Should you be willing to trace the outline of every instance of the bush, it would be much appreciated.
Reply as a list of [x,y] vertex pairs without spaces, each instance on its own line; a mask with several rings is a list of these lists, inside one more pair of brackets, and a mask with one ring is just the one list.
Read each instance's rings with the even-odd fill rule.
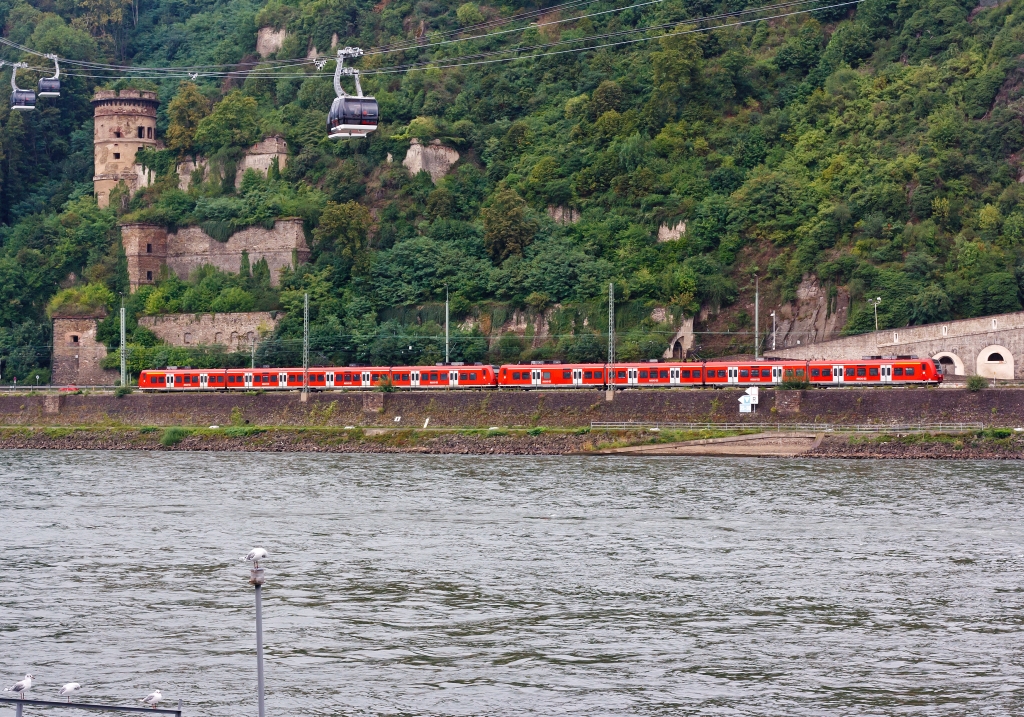
[[129,385],[121,386],[120,385],[115,388],[114,394],[117,399],[130,394],[133,392],[133,388]]
[[811,388],[810,382],[805,380],[785,380],[778,386],[782,390],[806,390]]
[[977,375],[973,375],[968,378],[966,385],[967,390],[973,392],[977,392],[984,389],[988,386],[988,380],[981,376]]
[[189,435],[190,435],[191,431],[178,427],[171,427],[164,431],[160,439],[160,443],[166,447],[171,447],[180,442]]

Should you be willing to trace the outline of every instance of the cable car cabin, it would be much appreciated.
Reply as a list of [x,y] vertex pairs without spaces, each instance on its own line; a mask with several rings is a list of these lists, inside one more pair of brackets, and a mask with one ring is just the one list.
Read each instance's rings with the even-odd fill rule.
[[38,97],[60,97],[60,80],[55,78],[41,78],[38,82]]
[[36,93],[30,90],[25,90],[17,89],[11,91],[10,104],[11,110],[24,111],[36,109]]
[[331,107],[327,124],[328,134],[331,139],[347,137],[364,137],[377,129],[379,114],[377,101],[372,97],[366,97],[345,96],[335,98]]

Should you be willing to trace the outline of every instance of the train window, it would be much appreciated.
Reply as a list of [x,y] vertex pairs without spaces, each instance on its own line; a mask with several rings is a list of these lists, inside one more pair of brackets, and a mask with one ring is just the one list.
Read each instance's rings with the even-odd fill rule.
[[254,375],[254,383],[261,383],[261,376],[259,375]]
[[690,370],[681,370],[681,377],[684,378],[690,378]]
[[857,377],[862,377],[866,375],[866,368],[864,367],[857,367],[856,372]]
[[584,371],[584,379],[592,379],[593,377],[593,372],[591,371]]
[[469,376],[469,380],[473,381],[477,380],[477,373],[473,372],[470,372]]
[[877,367],[873,367],[869,369],[869,375],[872,376],[876,376],[876,378],[879,374],[879,371]]
[[542,375],[542,379],[545,380],[550,380],[551,376],[551,372],[549,371],[544,371]]
[[921,366],[922,374],[926,374],[927,372],[927,364],[925,363],[921,363]]
[[467,380],[467,373],[465,372],[461,372],[459,376],[459,379],[462,380]]
[[701,376],[701,370],[694,370],[693,373],[693,377],[696,378],[700,378]]
[[797,369],[796,371],[796,375],[798,379],[802,379],[803,378],[805,373],[804,369]]
[[234,383],[235,381],[235,377],[233,376],[229,376],[228,379],[228,383]]
[[831,376],[831,369],[827,368],[823,369],[822,368],[821,374],[823,378],[830,378]]
[[437,381],[438,379],[438,374],[431,371],[430,376],[430,380],[433,381]]
[[745,378],[749,377],[749,371],[746,369],[741,369],[739,372],[740,377],[744,377]]
[[562,378],[565,379],[571,379],[571,370],[563,370],[562,373]]
[[785,373],[786,378],[792,378],[793,376],[793,369],[787,369],[786,368]]
[[402,375],[402,379],[403,381],[407,381],[411,379],[409,379],[409,374],[403,373]]
[[513,372],[512,375],[513,380],[520,380],[520,373],[518,372]]
[[620,371],[617,371],[617,378],[626,378],[626,371],[622,370],[618,370]]
[[594,378],[597,379],[602,379],[602,372],[600,371],[595,371],[594,374]]
[[639,374],[639,378],[644,378],[644,379],[648,378],[648,371],[646,370],[640,370]]
[[184,378],[185,383],[191,383],[191,377],[187,375]]
[[270,378],[268,374],[263,374],[262,378],[263,380],[263,382],[269,382],[270,380]]
[[317,376],[317,380],[320,381],[325,381],[325,374],[318,374]]
[[768,378],[769,378],[771,374],[770,369],[761,369],[760,373],[761,377]]
[[812,377],[819,377],[820,375],[820,370],[818,369],[812,369],[811,372]]
[[374,373],[373,375],[372,373],[372,381],[375,382],[379,380],[379,374]]
[[722,378],[726,377],[726,370],[718,370],[717,373],[717,377]]
[[660,370],[659,375],[660,378],[668,378],[668,370]]
[[901,367],[898,367],[894,368],[894,375],[897,376],[902,376],[904,372],[903,368]]
[[218,376],[217,379],[217,383],[225,383],[225,379],[224,376]]
[[915,369],[912,367],[907,367],[906,370],[906,375],[909,376],[913,376],[915,373]]
[[855,369],[852,367],[846,367],[845,371],[845,375],[848,377],[853,377],[855,374]]

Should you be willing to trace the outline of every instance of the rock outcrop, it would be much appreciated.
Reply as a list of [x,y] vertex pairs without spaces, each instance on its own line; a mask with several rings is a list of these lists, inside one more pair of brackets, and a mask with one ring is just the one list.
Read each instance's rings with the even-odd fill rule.
[[261,57],[265,57],[280,50],[287,36],[286,28],[277,29],[270,27],[263,27],[258,30],[256,48],[258,53]]
[[460,156],[455,149],[442,145],[439,140],[434,140],[424,146],[419,140],[414,138],[402,163],[414,177],[419,171],[426,171],[430,175],[432,182],[436,183],[447,174],[451,167],[459,160]]

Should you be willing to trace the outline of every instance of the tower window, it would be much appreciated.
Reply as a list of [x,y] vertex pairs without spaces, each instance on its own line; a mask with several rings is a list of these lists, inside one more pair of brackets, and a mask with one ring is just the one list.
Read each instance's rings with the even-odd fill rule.
[[119,154],[121,153],[114,153],[113,156],[115,160],[119,160],[121,155]]
[[75,344],[79,343],[79,337],[76,335],[71,335],[70,338],[70,343]]
[[152,281],[153,277],[153,272],[151,271],[147,271],[146,273],[146,277],[147,281]]
[[147,136],[148,140],[153,138],[153,128],[150,127],[146,129]]
[[140,138],[144,138],[144,127],[140,126],[137,129],[137,137]]
[[117,138],[121,138],[121,131],[119,130],[115,130],[114,132],[114,136]]
[[152,253],[152,245],[151,243],[147,243],[146,248],[147,253],[150,254]]

